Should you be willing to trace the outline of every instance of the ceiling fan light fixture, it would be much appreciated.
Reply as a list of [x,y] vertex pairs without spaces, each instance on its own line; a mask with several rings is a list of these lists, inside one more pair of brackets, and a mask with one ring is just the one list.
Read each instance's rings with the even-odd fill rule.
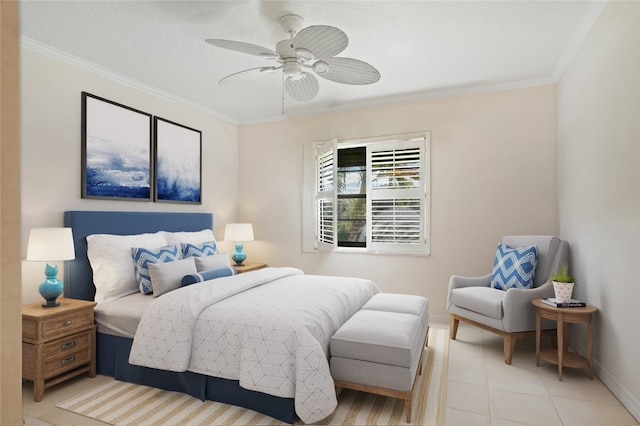
[[288,62],[284,63],[283,68],[283,72],[287,78],[294,78],[300,75],[301,73],[301,68],[299,63],[291,61],[292,62]]
[[319,75],[322,75],[329,71],[329,66],[326,62],[322,61],[316,61],[313,65],[313,71]]

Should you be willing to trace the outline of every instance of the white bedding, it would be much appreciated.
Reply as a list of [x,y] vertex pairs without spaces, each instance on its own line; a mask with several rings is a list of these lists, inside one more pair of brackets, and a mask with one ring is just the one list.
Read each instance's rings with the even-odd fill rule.
[[296,414],[306,423],[316,422],[330,415],[337,405],[334,383],[330,375],[328,360],[329,338],[379,290],[372,281],[361,279],[306,275],[294,268],[266,268],[261,270],[223,278],[181,288],[154,299],[141,321],[136,333],[130,356],[130,363],[155,368],[173,371],[190,371],[239,381],[242,387],[281,397],[295,398]]

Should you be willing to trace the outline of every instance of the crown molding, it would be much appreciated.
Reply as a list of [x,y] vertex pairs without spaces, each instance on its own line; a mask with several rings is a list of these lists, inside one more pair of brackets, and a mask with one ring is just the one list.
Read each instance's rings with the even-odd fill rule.
[[239,125],[237,120],[205,107],[202,105],[177,96],[109,69],[73,55],[21,34],[20,42],[22,47],[59,61],[76,67],[88,72],[95,74],[123,85],[157,97],[166,100],[189,107],[198,109],[214,117],[223,121],[235,125]]
[[282,115],[250,120],[241,120],[237,122],[239,126],[262,124],[304,117],[314,115],[321,115],[368,109],[393,105],[398,105],[420,101],[443,99],[526,88],[552,84],[556,84],[557,80],[552,76],[542,77],[542,78],[496,83],[489,83],[473,84],[448,88],[420,91],[404,94],[347,103],[339,106],[334,103],[327,103],[304,109],[299,109]]

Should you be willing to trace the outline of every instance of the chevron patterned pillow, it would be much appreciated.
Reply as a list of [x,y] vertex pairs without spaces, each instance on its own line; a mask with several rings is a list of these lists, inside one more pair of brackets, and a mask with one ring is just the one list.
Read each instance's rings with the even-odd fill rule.
[[135,275],[138,283],[140,292],[144,294],[153,294],[153,288],[149,271],[148,266],[151,263],[164,263],[174,261],[180,259],[180,251],[177,245],[171,245],[169,246],[165,246],[158,249],[149,249],[132,247],[132,254],[134,262]]
[[218,252],[216,241],[210,241],[201,244],[181,243],[182,255],[183,258],[194,257],[203,257],[217,254]]
[[533,281],[538,258],[538,251],[536,245],[513,248],[501,242],[497,248],[491,280],[491,287],[497,289],[506,290],[510,288],[530,289],[533,285]]

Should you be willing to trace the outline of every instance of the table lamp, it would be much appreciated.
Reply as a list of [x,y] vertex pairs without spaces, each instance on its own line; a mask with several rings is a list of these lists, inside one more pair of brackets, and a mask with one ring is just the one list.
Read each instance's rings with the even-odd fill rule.
[[243,262],[245,261],[247,256],[243,249],[243,242],[248,241],[254,241],[253,229],[251,223],[232,223],[226,225],[225,229],[224,238],[225,241],[236,241],[236,251],[233,253],[232,258],[236,264],[235,266],[243,266]]
[[42,261],[47,262],[45,269],[46,280],[39,287],[39,291],[41,295],[47,302],[41,306],[47,308],[59,306],[60,304],[56,299],[62,294],[64,289],[62,281],[57,278],[58,270],[57,261],[71,260],[75,258],[75,252],[72,232],[71,228],[37,228],[31,230],[29,236],[26,261]]

